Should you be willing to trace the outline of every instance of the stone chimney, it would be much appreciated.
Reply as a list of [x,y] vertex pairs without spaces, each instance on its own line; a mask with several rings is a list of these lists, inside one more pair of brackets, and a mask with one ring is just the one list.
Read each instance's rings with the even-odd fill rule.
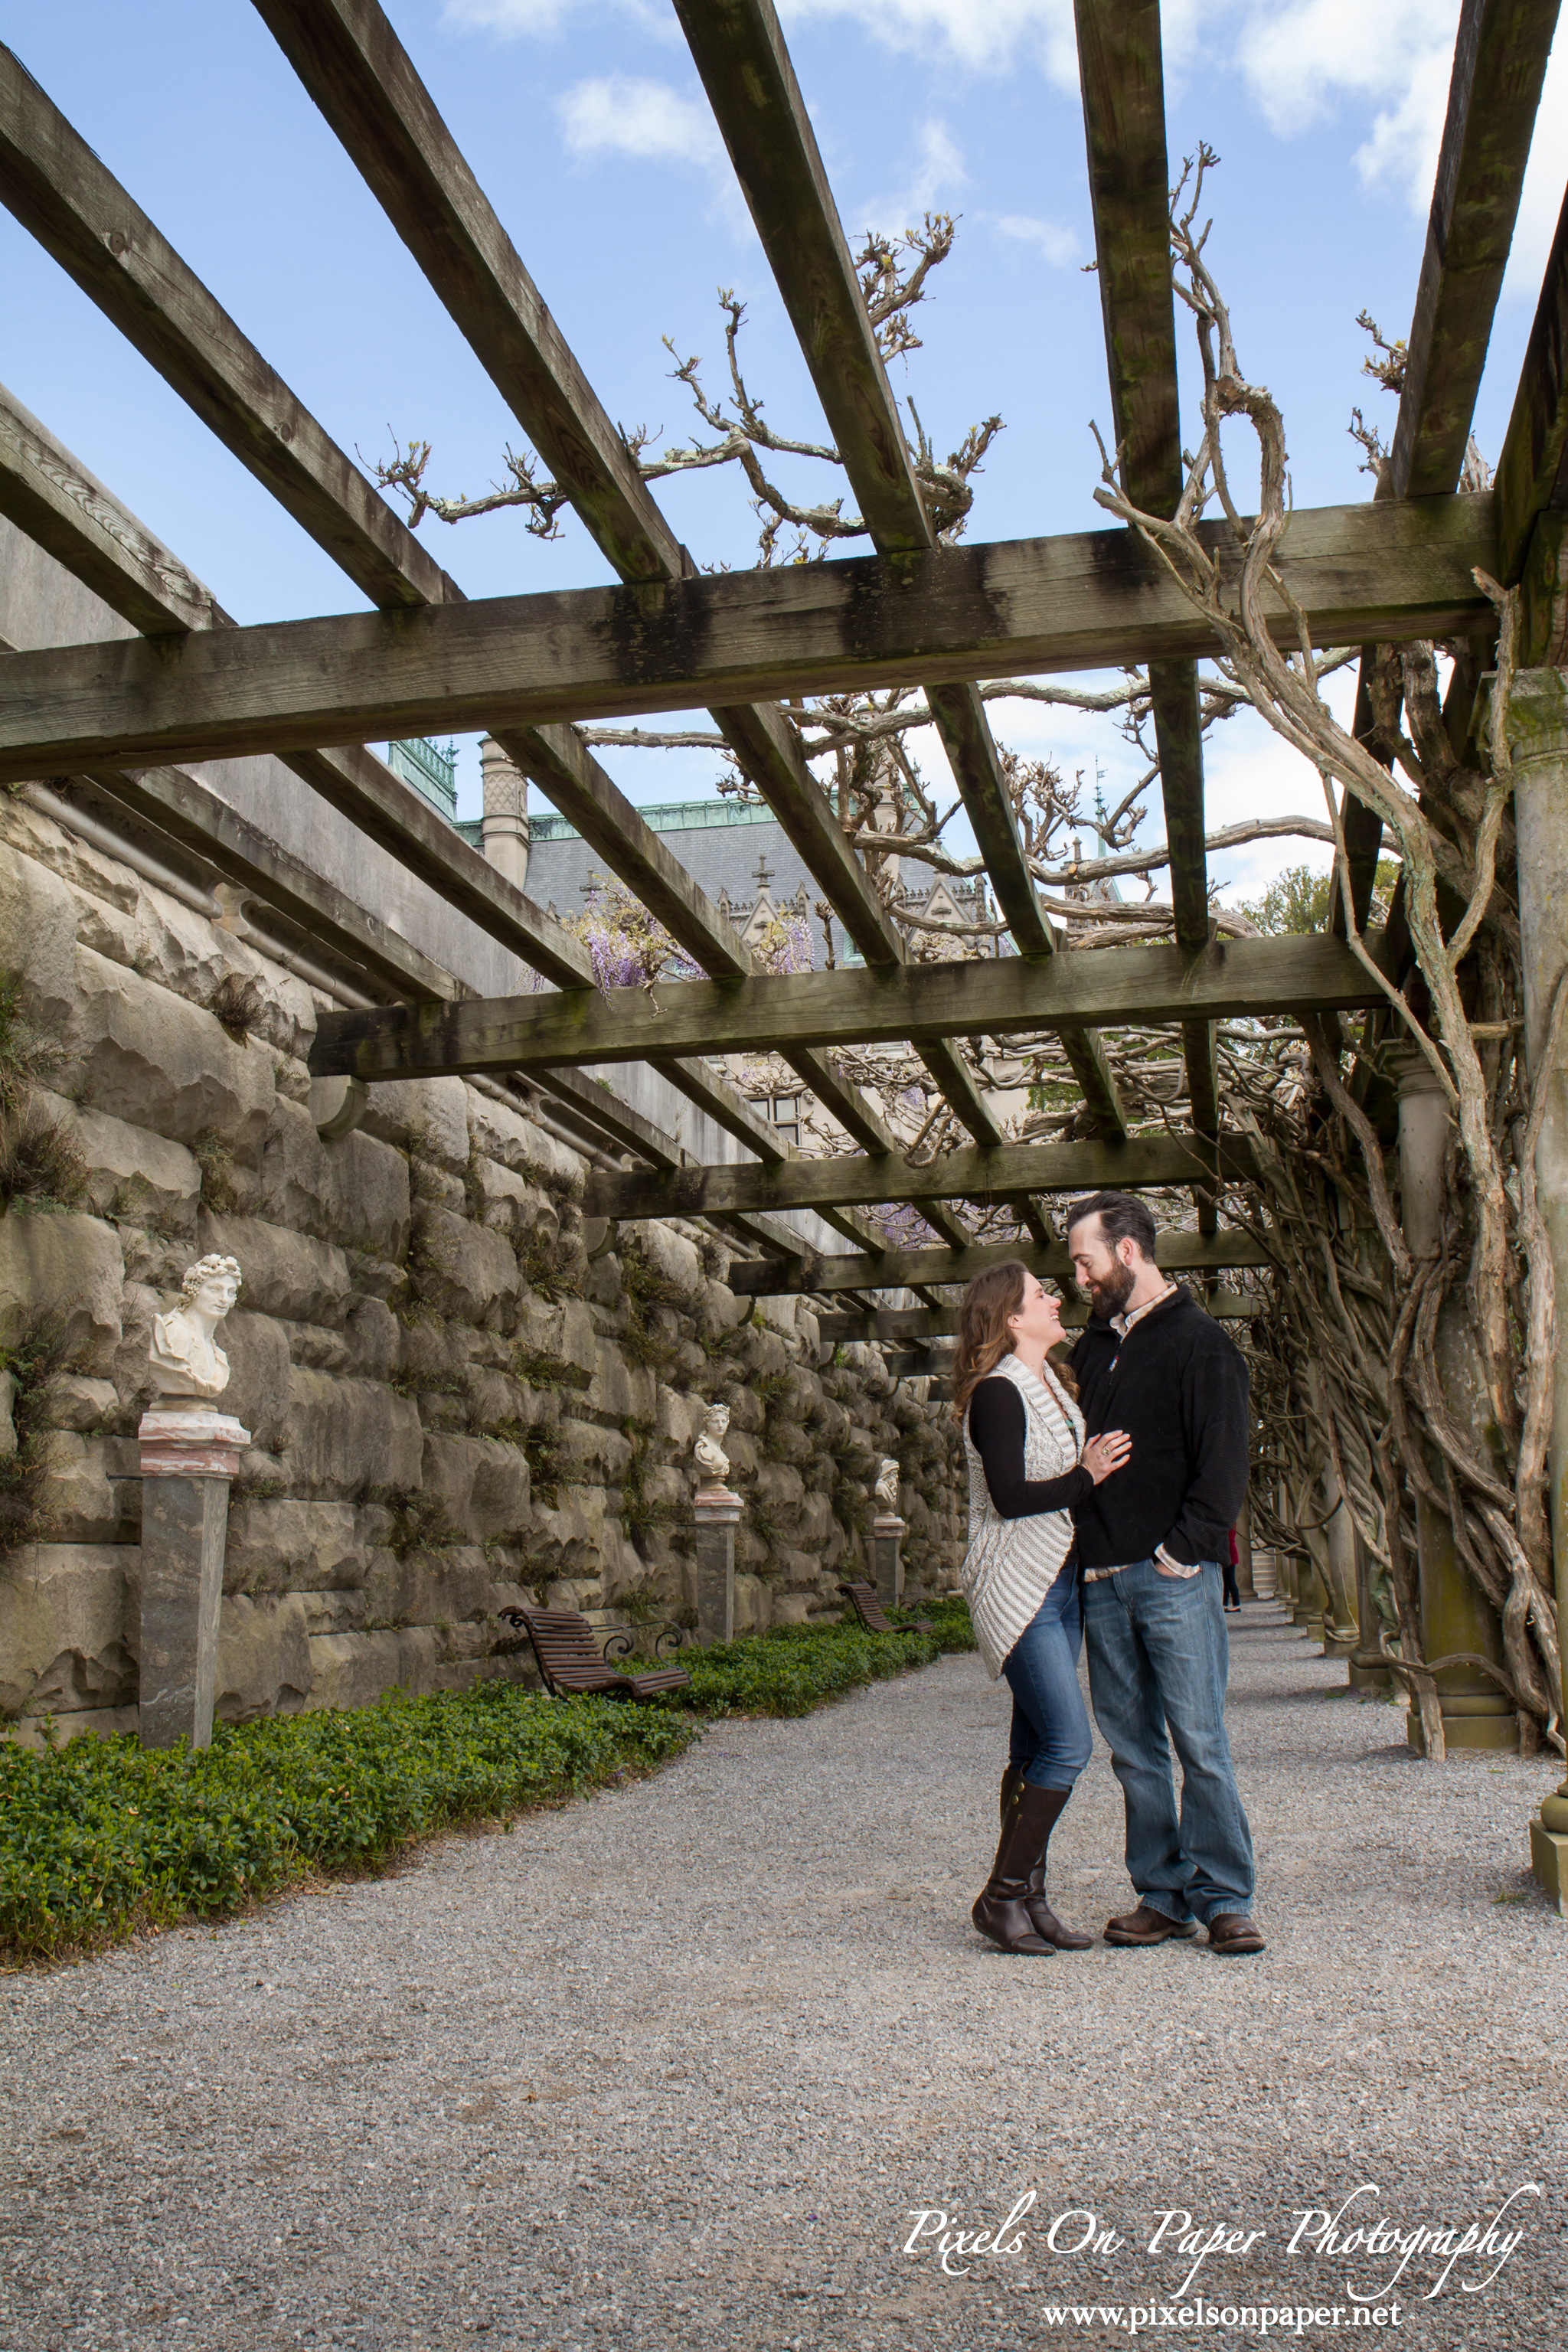
[[525,887],[530,844],[530,828],[527,812],[527,780],[497,741],[487,735],[480,742],[482,793],[482,844],[484,855],[518,890]]

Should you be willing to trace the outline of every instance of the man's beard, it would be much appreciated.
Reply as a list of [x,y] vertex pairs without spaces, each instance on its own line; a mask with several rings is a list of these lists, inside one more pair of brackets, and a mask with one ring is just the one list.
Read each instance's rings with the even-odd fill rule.
[[1107,1275],[1090,1284],[1091,1301],[1096,1309],[1107,1317],[1121,1309],[1134,1288],[1136,1277],[1131,1268],[1117,1259]]

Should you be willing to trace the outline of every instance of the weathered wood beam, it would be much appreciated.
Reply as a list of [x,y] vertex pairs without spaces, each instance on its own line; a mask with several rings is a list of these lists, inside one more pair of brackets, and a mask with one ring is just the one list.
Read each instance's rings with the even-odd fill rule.
[[[779,691],[910,680],[932,673],[1028,673],[1208,649],[1204,625],[1132,534],[1121,530],[935,550],[889,564],[879,557],[708,577],[651,589],[594,589],[491,599],[397,614],[356,614],[196,634],[162,648],[135,641],[22,653],[5,666],[0,698],[0,782],[107,761],[142,764],[437,732],[682,708],[725,692]],[[1482,604],[1470,570],[1494,562],[1491,494],[1296,512],[1280,560],[1320,643],[1468,633]],[[1211,531],[1224,566],[1234,551],[1234,535],[1218,524]]]
[[[1422,498],[1452,492],[1459,482],[1515,223],[1560,0],[1464,0],[1458,30],[1446,119],[1407,350],[1403,388],[1386,474],[1377,487],[1378,499]],[[1382,844],[1382,821],[1349,795],[1343,814],[1353,912],[1364,922]],[[1505,583],[1517,577],[1499,467],[1499,559]],[[1363,652],[1356,719],[1358,734],[1371,722],[1365,684],[1373,652]],[[1336,892],[1332,924],[1342,934],[1345,915]]]
[[[1074,0],[1091,201],[1115,438],[1129,494],[1144,509],[1169,516],[1179,501],[1184,479],[1180,428],[1159,0]],[[1209,935],[1202,731],[1195,665],[1189,660],[1150,664],[1149,681],[1169,847],[1175,941],[1189,950],[1205,944]],[[1201,1133],[1217,1131],[1219,1109],[1213,1034],[1207,1024],[1186,1024],[1182,1034],[1192,1120]]]
[[1094,1139],[1041,1146],[1008,1145],[992,1150],[961,1150],[920,1165],[893,1155],[879,1160],[859,1156],[748,1166],[685,1167],[648,1175],[593,1175],[588,1179],[584,1213],[622,1217],[691,1216],[742,1209],[811,1207],[898,1201],[921,1206],[942,1199],[989,1203],[1019,1192],[1083,1193],[1105,1187],[1134,1189],[1190,1183],[1195,1172],[1220,1165],[1229,1179],[1245,1177],[1256,1164],[1249,1148],[1236,1141],[1161,1134],[1114,1143]]
[[1142,946],[1061,955],[1040,966],[1014,958],[911,966],[889,974],[852,969],[730,982],[698,982],[608,992],[572,991],[438,1008],[376,1009],[328,1014],[319,1028],[311,1066],[317,1071],[384,1078],[503,1068],[639,1061],[658,1055],[716,1055],[772,1045],[780,1049],[983,1034],[1010,1034],[1047,1029],[1357,1008],[1383,994],[1343,942],[1313,936],[1224,940],[1191,957],[1173,948]]
[[[994,1265],[1016,1259],[1038,1277],[1070,1282],[1071,1269],[1064,1241],[1041,1248],[1031,1245],[978,1245],[962,1253],[887,1252],[869,1265],[860,1256],[816,1256],[798,1277],[792,1273],[789,1286],[828,1295],[849,1290],[911,1288],[918,1283],[943,1286],[966,1283]],[[1249,1234],[1228,1231],[1210,1237],[1185,1232],[1163,1231],[1157,1247],[1157,1263],[1171,1274],[1221,1267],[1268,1265],[1268,1251]],[[738,1296],[774,1295],[779,1269],[763,1262],[737,1262],[731,1266],[728,1285]]]
[[1460,478],[1496,308],[1510,252],[1546,67],[1561,0],[1463,0],[1447,106],[1390,465],[1392,495],[1420,498],[1450,492]]
[[1497,474],[1500,572],[1503,584],[1523,587],[1521,666],[1552,667],[1568,660],[1568,202],[1565,198],[1555,234]]
[[[376,0],[257,0],[264,19],[447,310],[621,579],[633,583],[679,580],[696,568],[675,538]],[[716,911],[581,746],[498,729],[503,748],[574,823],[612,868],[710,973],[751,969],[751,961]],[[903,944],[807,767],[795,730],[776,707],[716,709],[719,725],[868,963],[903,961]],[[995,1139],[990,1111],[961,1060],[933,1048],[933,1072],[956,1111],[981,1140]],[[868,1108],[849,1102],[827,1069],[813,1065],[799,1073],[860,1140],[868,1140]]]
[[[891,558],[937,543],[813,131],[771,0],[729,0],[722,8],[677,0],[677,10],[877,551]],[[1054,951],[1053,932],[1038,904],[984,707],[973,684],[928,687],[928,702],[1000,908],[1022,954],[1041,956]],[[1068,1053],[1092,1117],[1100,1130],[1120,1135],[1127,1128],[1111,1074],[1096,1040],[1068,1040]],[[980,1140],[994,1139],[963,1112]]]
[[917,1308],[821,1314],[817,1318],[819,1337],[824,1344],[910,1342],[952,1336],[957,1329],[956,1309]]

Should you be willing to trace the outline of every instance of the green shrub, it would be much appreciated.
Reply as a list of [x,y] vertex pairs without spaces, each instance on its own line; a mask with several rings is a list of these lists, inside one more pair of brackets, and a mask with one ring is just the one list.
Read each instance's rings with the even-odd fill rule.
[[19,1961],[77,1953],[187,1916],[221,1917],[318,1871],[375,1871],[415,1839],[652,1769],[700,1738],[704,1718],[735,1713],[796,1716],[847,1690],[974,1646],[963,1602],[931,1606],[932,1631],[877,1637],[854,1625],[784,1629],[682,1655],[691,1688],[651,1704],[591,1696],[554,1699],[509,1682],[487,1683],[466,1694],[391,1695],[374,1706],[216,1727],[209,1750],[144,1751],[134,1737],[82,1737],[34,1752],[0,1738],[0,1951]]
[[23,1959],[106,1942],[184,1916],[220,1916],[317,1870],[375,1869],[409,1841],[466,1821],[493,1817],[660,1763],[700,1736],[698,1722],[667,1708],[589,1697],[562,1703],[509,1683],[490,1683],[465,1695],[394,1696],[365,1710],[330,1711],[216,1727],[209,1750],[143,1751],[133,1736],[75,1738],[64,1747],[34,1752],[0,1741],[0,1948]]

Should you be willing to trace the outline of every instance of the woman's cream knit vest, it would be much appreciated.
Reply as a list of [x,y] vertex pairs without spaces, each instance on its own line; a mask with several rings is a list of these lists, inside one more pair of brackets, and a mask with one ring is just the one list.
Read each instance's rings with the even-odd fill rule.
[[[1073,1538],[1070,1514],[1065,1509],[1013,1519],[1004,1518],[993,1506],[981,1459],[971,1439],[967,1412],[963,1431],[969,1475],[969,1544],[960,1573],[980,1652],[993,1679],[1000,1675],[1005,1659],[1054,1584]],[[1029,1481],[1059,1477],[1078,1463],[1085,1432],[1081,1414],[1048,1370],[1038,1379],[1010,1352],[996,1365],[991,1377],[1009,1378],[1017,1387],[1026,1410],[1025,1473]]]

